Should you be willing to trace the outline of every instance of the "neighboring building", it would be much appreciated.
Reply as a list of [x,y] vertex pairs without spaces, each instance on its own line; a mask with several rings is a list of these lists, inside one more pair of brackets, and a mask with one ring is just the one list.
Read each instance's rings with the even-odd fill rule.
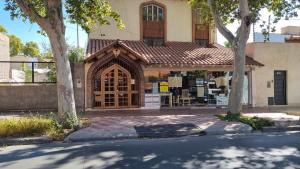
[[[10,61],[9,44],[9,40],[8,36],[4,35],[5,34],[0,33],[0,61],[6,61]],[[0,62],[0,82],[2,81],[6,81],[10,76],[10,64],[8,63],[2,63]]]
[[[281,33],[270,33],[269,36],[269,41],[267,42],[278,42],[282,43],[286,42],[293,43],[299,43],[300,41],[299,37],[300,33],[300,27],[294,26],[286,26],[281,29]],[[265,42],[266,40],[263,34],[259,32],[255,32],[254,34],[254,38],[253,42]]]
[[[85,62],[85,92],[86,108],[109,108],[113,109],[120,108],[151,108],[167,106],[203,106],[210,105],[217,106],[227,105],[228,99],[228,94],[231,88],[230,83],[233,60],[233,52],[223,46],[216,44],[216,29],[214,24],[203,24],[198,17],[198,14],[192,9],[186,0],[158,0],[154,1],[142,0],[108,0],[112,3],[112,8],[118,11],[126,26],[126,30],[118,30],[114,24],[106,26],[94,26],[89,35],[89,40]],[[252,104],[251,91],[250,87],[252,70],[257,69],[264,65],[247,56],[246,61],[246,81],[244,89],[244,100],[245,104]]]
[[264,66],[258,69],[255,69],[252,73],[252,99],[253,106],[283,105],[298,106],[300,105],[300,92],[298,92],[300,84],[299,74],[300,70],[300,59],[299,55],[300,51],[300,42],[296,43],[295,38],[300,35],[300,31],[294,31],[296,30],[300,30],[300,28],[291,27],[287,27],[282,29],[283,36],[289,36],[285,39],[286,43],[271,42],[261,43],[251,43],[247,45],[247,55],[260,62],[264,64]]
[[[270,33],[269,38],[270,39],[269,42],[277,42],[284,43],[286,38],[290,37],[290,35],[284,35],[280,33]],[[254,42],[265,42],[265,38],[263,34],[259,32],[255,32],[254,37],[253,43]]]

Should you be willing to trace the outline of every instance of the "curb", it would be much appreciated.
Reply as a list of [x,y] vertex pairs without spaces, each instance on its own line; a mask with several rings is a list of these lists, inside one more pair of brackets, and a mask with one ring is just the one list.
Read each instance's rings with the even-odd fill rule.
[[248,130],[244,131],[205,131],[206,133],[206,135],[210,136],[219,135],[234,134],[249,134],[253,133],[253,130]]
[[26,137],[24,138],[0,138],[0,145],[9,145],[7,146],[14,145],[21,145],[38,144],[46,144],[54,142],[49,138],[47,137]]
[[67,143],[83,142],[87,142],[102,141],[114,141],[119,140],[134,139],[139,139],[139,137],[135,136],[126,136],[122,137],[102,137],[86,138],[75,138],[71,139],[67,138],[62,142]]
[[263,127],[262,132],[278,132],[293,131],[300,131],[300,125],[296,125],[298,126],[294,126],[280,127],[273,126],[271,127]]
[[[71,138],[71,139],[67,137],[63,142],[66,143],[85,142],[104,141],[113,141],[131,139],[152,139],[171,138],[177,138],[191,136],[200,136],[198,137],[205,136],[226,135],[227,134],[250,134],[254,132],[252,130],[248,131],[208,131],[202,130],[202,131],[195,133],[191,133],[189,134],[185,133],[181,133],[177,135],[172,135],[164,133],[160,133],[163,134],[161,137],[148,137],[132,136],[114,137],[103,137],[85,138]],[[155,133],[153,134],[157,134],[159,133]],[[149,132],[148,134],[150,134]]]

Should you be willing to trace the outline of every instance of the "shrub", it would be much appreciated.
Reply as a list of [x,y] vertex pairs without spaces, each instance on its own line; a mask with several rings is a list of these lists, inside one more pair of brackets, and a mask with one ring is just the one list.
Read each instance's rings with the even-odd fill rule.
[[16,137],[30,136],[37,135],[46,134],[47,131],[51,128],[52,124],[52,120],[47,118],[39,117],[22,117],[24,118],[20,118],[6,119],[0,120],[0,137],[11,137],[9,136]]
[[261,118],[254,116],[256,117],[250,117],[244,116],[240,114],[229,114],[225,115],[217,115],[221,120],[226,121],[232,122],[235,121],[250,125],[253,129],[254,130],[262,130],[263,128],[264,127],[273,126],[275,125],[273,121],[267,119]]
[[47,136],[51,138],[53,140],[57,140],[55,141],[62,140],[64,139],[66,135],[64,131],[63,126],[60,124],[59,124],[57,120],[52,120],[52,124],[51,128],[47,131]]
[[[0,138],[9,137],[18,137],[37,136],[46,135],[54,140],[62,140],[70,133],[76,130],[78,126],[76,126],[77,122],[77,118],[73,118],[70,114],[66,113],[65,121],[60,122],[58,117],[55,113],[51,113],[46,116],[32,115],[26,117],[7,119],[0,120]],[[91,123],[88,119],[84,118],[80,120],[80,121],[84,127],[88,127]]]
[[61,127],[59,128],[70,129],[77,129],[79,127],[78,124],[78,119],[75,115],[74,117],[71,113],[64,113],[60,118],[57,114],[51,113],[50,114],[50,118],[54,120],[56,124],[55,123],[56,128],[59,124]]

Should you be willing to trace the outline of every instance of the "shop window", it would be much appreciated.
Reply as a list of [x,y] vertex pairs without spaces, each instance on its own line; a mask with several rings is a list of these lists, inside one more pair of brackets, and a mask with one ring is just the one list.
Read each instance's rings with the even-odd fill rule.
[[164,45],[165,37],[165,11],[163,7],[159,5],[155,4],[148,4],[143,6],[142,11],[143,9],[142,16],[143,14],[142,25],[142,38],[145,43],[150,46],[160,46]]
[[[145,101],[149,106],[153,105],[162,104],[159,106],[204,106],[208,105],[217,106],[227,106],[228,103],[230,90],[231,90],[229,82],[232,77],[232,73],[220,71],[216,72],[211,72],[203,70],[189,71],[160,71],[145,71],[145,89],[146,97]],[[243,103],[246,104],[248,103],[248,81],[247,74],[245,74],[245,79],[244,92]],[[160,103],[155,101],[160,100]]]

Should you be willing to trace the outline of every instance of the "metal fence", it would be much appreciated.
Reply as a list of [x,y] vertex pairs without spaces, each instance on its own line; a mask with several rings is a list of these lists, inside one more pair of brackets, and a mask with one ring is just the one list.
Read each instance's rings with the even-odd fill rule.
[[0,61],[0,84],[15,83],[56,83],[56,72],[55,63],[53,62],[37,62],[17,61]]

